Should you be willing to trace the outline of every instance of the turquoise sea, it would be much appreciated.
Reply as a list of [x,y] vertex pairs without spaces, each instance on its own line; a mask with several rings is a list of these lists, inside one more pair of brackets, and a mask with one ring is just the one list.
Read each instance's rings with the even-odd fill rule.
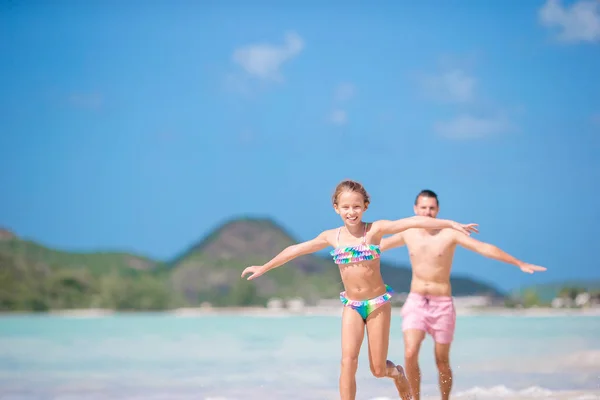
[[[340,352],[340,316],[271,316],[227,315],[181,316],[162,314],[120,314],[98,317],[83,317],[48,315],[17,315],[0,317],[0,399],[166,399],[232,400],[285,399],[339,399],[337,392]],[[600,399],[600,316],[539,317],[505,316],[458,316],[456,339],[450,354],[455,376],[454,398],[483,399]],[[362,350],[357,378],[359,400],[397,399],[392,382],[387,379],[377,379],[370,375],[365,344]],[[423,345],[421,360],[425,398],[439,399],[432,343],[429,337]],[[403,364],[403,343],[399,316],[393,316],[389,358]]]

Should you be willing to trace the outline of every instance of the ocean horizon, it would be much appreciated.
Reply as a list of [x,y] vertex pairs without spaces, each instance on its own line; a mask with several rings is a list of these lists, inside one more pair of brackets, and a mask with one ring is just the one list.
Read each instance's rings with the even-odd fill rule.
[[[339,399],[338,386],[340,351],[340,315],[238,314],[179,315],[171,313],[117,313],[109,315],[88,316],[44,314],[0,315],[0,399],[50,399],[164,399],[239,400],[277,399]],[[453,398],[476,399],[600,399],[600,315],[532,316],[493,315],[458,315],[456,337],[451,350],[451,363],[454,373]],[[381,400],[398,398],[392,380],[372,378],[369,368],[366,339],[360,353],[357,377],[357,400]],[[420,355],[423,399],[439,398],[431,337],[426,338]],[[404,364],[401,316],[393,315],[388,358],[399,364]]]

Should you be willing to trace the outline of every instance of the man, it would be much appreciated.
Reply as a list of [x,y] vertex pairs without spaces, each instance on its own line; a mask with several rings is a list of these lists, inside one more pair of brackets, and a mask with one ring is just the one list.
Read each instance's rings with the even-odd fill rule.
[[[522,262],[493,245],[479,241],[468,236],[449,229],[431,231],[422,229],[411,229],[383,239],[380,245],[381,251],[386,251],[403,245],[407,246],[413,271],[410,293],[401,311],[403,318],[402,329],[404,334],[405,352],[405,368],[415,400],[420,400],[420,371],[418,360],[421,344],[428,332],[435,342],[435,358],[439,374],[439,385],[443,400],[448,400],[452,386],[452,372],[449,360],[450,345],[454,337],[456,317],[451,290],[450,275],[456,244],[487,257],[515,265],[525,272],[545,271],[546,268]],[[414,214],[436,218],[439,210],[439,202],[436,194],[430,190],[423,190],[415,197]]]

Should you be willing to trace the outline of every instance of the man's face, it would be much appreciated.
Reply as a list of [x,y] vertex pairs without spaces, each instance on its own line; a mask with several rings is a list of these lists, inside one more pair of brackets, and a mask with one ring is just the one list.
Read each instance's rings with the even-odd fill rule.
[[414,211],[416,215],[421,216],[425,216],[429,217],[436,218],[439,211],[438,205],[436,199],[431,197],[419,196],[417,203],[414,207]]

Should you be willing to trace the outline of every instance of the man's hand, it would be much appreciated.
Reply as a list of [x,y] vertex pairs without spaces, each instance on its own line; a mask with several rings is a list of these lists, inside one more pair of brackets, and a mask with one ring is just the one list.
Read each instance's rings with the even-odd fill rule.
[[462,224],[454,222],[452,225],[452,229],[456,230],[469,236],[473,232],[477,233],[479,232],[477,228],[479,224],[470,223],[472,224]]
[[526,263],[521,263],[517,266],[524,272],[527,273],[532,274],[535,272],[545,271],[548,270],[544,267]]
[[251,266],[244,269],[241,275],[242,279],[246,274],[251,274],[247,279],[247,280],[251,280],[257,278],[262,275],[266,272],[263,266]]

